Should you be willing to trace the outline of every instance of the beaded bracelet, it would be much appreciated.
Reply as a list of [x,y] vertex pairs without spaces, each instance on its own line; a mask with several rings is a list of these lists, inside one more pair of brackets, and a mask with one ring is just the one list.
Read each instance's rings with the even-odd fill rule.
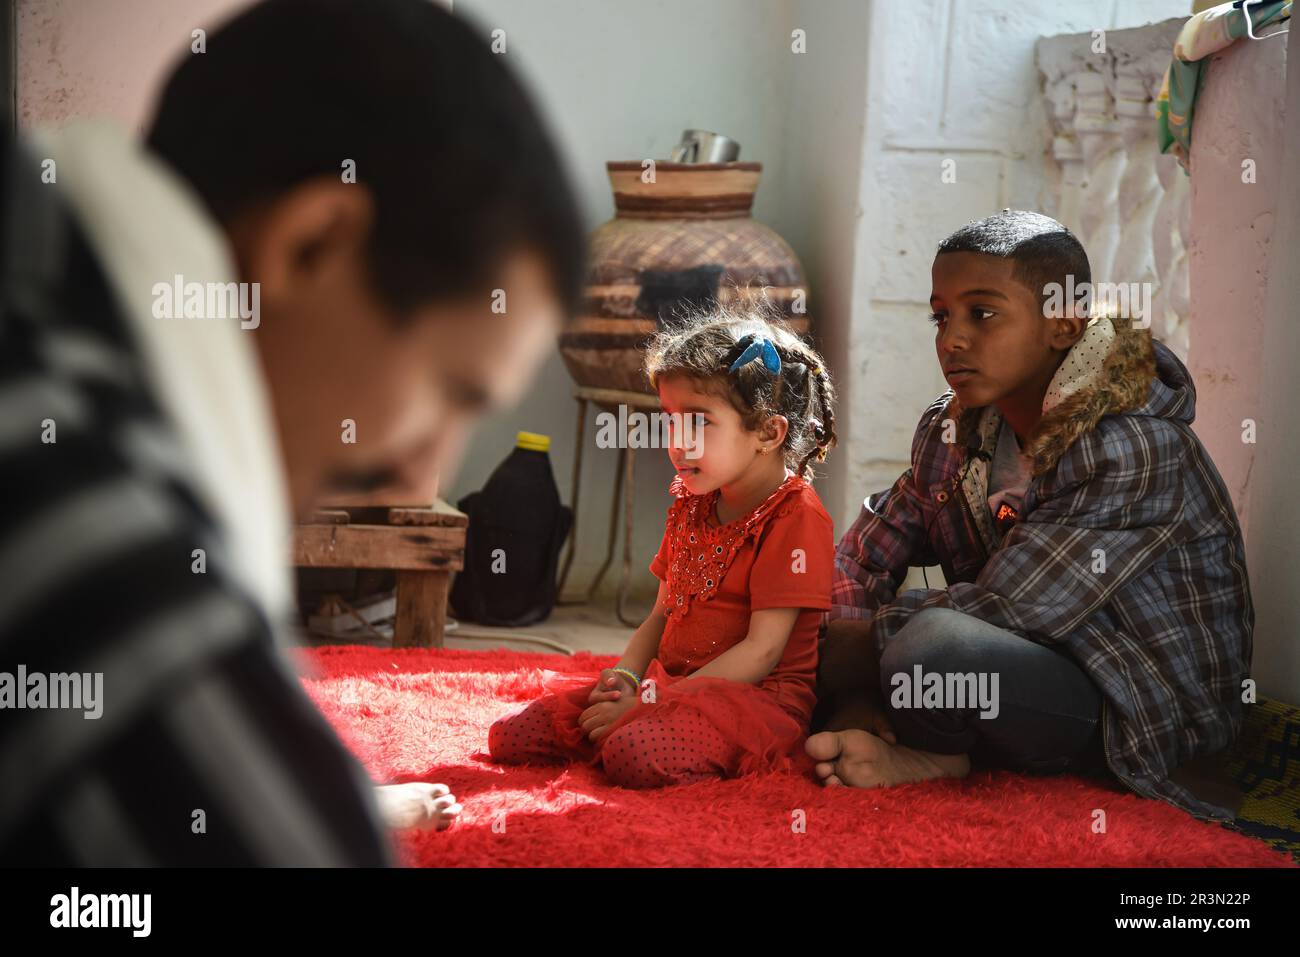
[[614,673],[621,675],[630,679],[633,683],[636,689],[639,690],[642,684],[640,677],[630,670],[622,667],[611,669]]

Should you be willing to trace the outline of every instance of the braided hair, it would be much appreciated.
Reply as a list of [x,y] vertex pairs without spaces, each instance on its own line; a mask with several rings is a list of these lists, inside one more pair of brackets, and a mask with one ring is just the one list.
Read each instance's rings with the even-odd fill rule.
[[[811,463],[824,461],[830,448],[836,445],[833,384],[823,358],[793,332],[766,298],[735,307],[717,304],[674,319],[651,340],[647,347],[644,368],[652,385],[663,376],[682,375],[694,380],[703,391],[725,396],[740,415],[744,428],[756,432],[770,416],[783,415],[790,426],[780,448],[787,468],[807,480],[813,479]],[[729,373],[730,366],[755,336],[767,337],[780,360],[780,371],[774,374],[760,361],[750,362]]]

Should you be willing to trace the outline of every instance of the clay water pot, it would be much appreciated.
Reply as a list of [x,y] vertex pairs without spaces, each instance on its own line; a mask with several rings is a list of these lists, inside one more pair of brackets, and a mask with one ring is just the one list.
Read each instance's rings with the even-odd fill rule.
[[617,215],[596,229],[590,239],[589,268],[581,314],[560,339],[561,356],[578,385],[654,394],[642,368],[644,344],[677,309],[713,299],[725,304],[766,296],[796,333],[806,337],[810,327],[804,271],[791,246],[775,231],[751,218],[751,208],[763,166],[756,162],[700,163],[655,162],[654,182],[644,182],[642,161],[607,162]]

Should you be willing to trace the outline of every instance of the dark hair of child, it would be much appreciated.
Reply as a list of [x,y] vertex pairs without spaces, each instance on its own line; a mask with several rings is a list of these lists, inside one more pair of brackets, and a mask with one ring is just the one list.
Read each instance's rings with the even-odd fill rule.
[[936,254],[970,252],[1013,260],[1013,277],[1045,302],[1049,295],[1047,288],[1050,283],[1065,286],[1067,276],[1072,276],[1076,289],[1091,282],[1090,264],[1084,247],[1071,232],[1059,222],[1047,216],[1029,211],[1005,209],[996,214],[960,227],[939,244]]
[[[695,381],[702,392],[726,397],[739,414],[746,429],[756,431],[769,416],[784,415],[789,428],[781,448],[787,468],[801,477],[812,480],[812,461],[823,462],[829,449],[837,443],[833,406],[835,398],[834,387],[823,358],[787,326],[771,304],[761,298],[740,308],[717,304],[676,319],[649,342],[644,367],[652,385],[665,376],[683,375]],[[740,341],[750,334],[768,337],[780,358],[781,371],[774,375],[759,361],[749,362],[731,374],[727,370],[743,349]]]

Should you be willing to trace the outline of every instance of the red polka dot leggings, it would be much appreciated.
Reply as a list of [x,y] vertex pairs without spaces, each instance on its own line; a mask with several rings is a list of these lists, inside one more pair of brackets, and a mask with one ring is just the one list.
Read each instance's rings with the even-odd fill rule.
[[[651,714],[619,727],[603,739],[598,752],[605,773],[614,785],[629,788],[653,788],[727,777],[735,774],[743,751],[726,740],[708,720],[686,708],[679,708],[661,715]],[[494,723],[489,730],[489,750],[494,760],[506,764],[553,763],[580,757],[559,742],[554,734],[550,702],[545,697]]]

